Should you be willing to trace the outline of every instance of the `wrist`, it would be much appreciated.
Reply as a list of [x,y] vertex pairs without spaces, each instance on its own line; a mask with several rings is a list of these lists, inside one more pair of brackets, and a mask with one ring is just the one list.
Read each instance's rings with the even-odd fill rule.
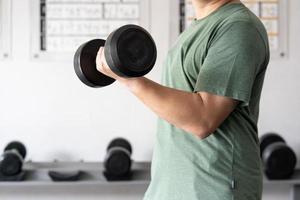
[[143,77],[136,77],[132,78],[121,78],[117,79],[121,84],[126,86],[129,90],[134,91],[132,92],[139,90],[142,86],[145,78]]

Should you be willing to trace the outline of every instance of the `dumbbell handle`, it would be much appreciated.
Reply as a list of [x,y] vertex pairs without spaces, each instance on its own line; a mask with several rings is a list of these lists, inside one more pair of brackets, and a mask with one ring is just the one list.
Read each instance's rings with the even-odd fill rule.
[[7,155],[13,153],[21,160],[19,161],[22,161],[23,163],[24,159],[20,153],[15,149],[10,149],[12,150],[7,150],[2,154],[0,158],[0,162],[4,160],[6,156]]
[[126,149],[122,147],[113,147],[108,150],[108,152],[110,152],[114,151],[119,150],[127,154],[129,158],[130,156],[131,158],[131,154],[130,151],[129,151]]

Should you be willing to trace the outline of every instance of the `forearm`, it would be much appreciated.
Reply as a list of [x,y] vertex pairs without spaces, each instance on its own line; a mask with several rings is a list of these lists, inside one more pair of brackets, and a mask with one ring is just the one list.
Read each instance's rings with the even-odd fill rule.
[[161,118],[167,121],[177,127],[196,135],[201,138],[207,137],[209,129],[209,124],[205,117],[205,106],[202,100],[200,95],[196,93],[188,92],[183,91],[166,87],[156,83],[146,78],[142,77],[141,78],[123,79],[118,80],[128,87],[132,93]]

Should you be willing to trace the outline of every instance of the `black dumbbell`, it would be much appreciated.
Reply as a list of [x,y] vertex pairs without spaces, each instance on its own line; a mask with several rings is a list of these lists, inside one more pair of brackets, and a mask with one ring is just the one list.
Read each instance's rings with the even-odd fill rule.
[[132,148],[130,144],[126,139],[122,138],[116,138],[110,142],[107,148],[107,152],[104,163],[105,170],[104,174],[108,177],[110,177],[115,178],[128,176],[130,173],[131,169],[132,159],[131,161]]
[[124,77],[138,77],[143,76],[149,72],[150,72],[154,65],[156,60],[157,54],[156,46],[150,34],[142,27],[135,25],[125,25],[112,32],[108,37],[106,41],[101,39],[95,39],[81,45],[77,50],[74,57],[74,68],[77,75],[82,82],[91,87],[103,87],[112,84],[115,80],[99,72],[96,67],[96,59],[97,53],[100,47],[104,46],[105,51],[105,55],[104,55],[108,65],[115,74]]
[[261,156],[266,176],[270,179],[287,179],[291,177],[293,175],[297,160],[296,155],[292,149],[287,145],[285,141],[282,137],[275,133],[267,133],[260,138],[260,146]]
[[26,149],[24,145],[20,142],[16,141],[12,141],[14,142],[11,142],[5,147],[4,152],[2,155],[2,157],[0,163],[0,171],[1,175],[6,176],[14,176],[19,174],[23,171],[22,170],[24,159],[26,155]]

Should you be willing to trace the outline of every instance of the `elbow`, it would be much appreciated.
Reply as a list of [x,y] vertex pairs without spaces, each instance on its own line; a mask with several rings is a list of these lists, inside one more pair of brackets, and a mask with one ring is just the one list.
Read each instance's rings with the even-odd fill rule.
[[217,128],[214,128],[214,127],[207,124],[201,124],[203,125],[198,124],[188,127],[186,127],[185,131],[186,131],[194,135],[200,139],[201,139],[201,140],[206,138],[212,134],[215,130]]
[[196,129],[195,131],[191,132],[191,133],[200,139],[201,139],[201,140],[206,138],[211,135],[212,132],[208,129],[199,128],[198,130]]

